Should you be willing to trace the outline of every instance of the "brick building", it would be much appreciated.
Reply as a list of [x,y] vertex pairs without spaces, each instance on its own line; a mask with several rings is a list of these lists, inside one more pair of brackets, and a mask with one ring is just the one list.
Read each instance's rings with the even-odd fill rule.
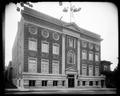
[[105,82],[104,84],[105,77],[100,74],[100,54],[101,56],[100,48],[100,44],[101,40],[100,35],[93,33],[81,28],[74,23],[67,23],[49,16],[26,7],[23,8],[25,9],[21,11],[21,16],[22,14],[21,20],[18,24],[18,30],[16,38],[13,47],[12,53],[13,81],[15,85],[19,88],[54,88],[77,88],[90,87],[94,87],[98,88],[105,87]]

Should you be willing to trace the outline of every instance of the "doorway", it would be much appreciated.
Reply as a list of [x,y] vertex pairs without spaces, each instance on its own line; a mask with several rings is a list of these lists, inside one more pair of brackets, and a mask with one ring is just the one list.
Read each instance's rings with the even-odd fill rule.
[[74,79],[74,75],[68,75],[68,88],[73,88],[75,83],[73,82],[75,82]]

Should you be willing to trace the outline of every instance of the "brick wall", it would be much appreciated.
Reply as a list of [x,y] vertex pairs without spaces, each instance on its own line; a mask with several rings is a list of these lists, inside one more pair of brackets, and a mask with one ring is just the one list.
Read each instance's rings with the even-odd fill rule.
[[[37,34],[36,35],[32,35],[29,31],[28,33],[28,28],[29,24],[25,24],[24,27],[24,46],[25,44],[24,49],[24,72],[28,72],[28,58],[27,60],[28,56],[38,57],[37,58],[37,62],[38,60],[37,64],[38,64],[37,68],[38,72],[41,72],[40,68],[41,66],[41,58],[44,58],[49,59],[49,73],[52,73],[52,60],[59,60],[60,62],[60,68],[59,66],[60,70],[60,75],[62,70],[62,68],[61,70],[62,66],[61,62],[62,56],[61,58],[62,54],[62,44],[61,33],[57,33],[60,35],[60,39],[57,41],[53,39],[53,31],[49,30],[48,29],[49,35],[49,37],[48,38],[44,38],[41,34],[41,30],[43,30],[43,28],[38,26],[36,26],[38,30]],[[42,25],[42,26],[46,26],[53,29],[53,28],[56,29],[56,25],[49,24],[45,22],[44,22],[41,20],[35,20],[37,19],[29,16],[26,17],[26,14],[25,16],[26,20],[28,20],[32,22],[32,23],[36,23]],[[28,50],[28,39],[29,37],[33,37],[37,39],[37,52],[32,51]],[[45,41],[49,42],[49,54],[41,53],[41,40],[45,40]],[[54,43],[58,43],[60,46],[60,50],[59,54],[60,53],[58,57],[56,58],[57,57],[52,54],[52,44]],[[59,27],[57,30],[60,29]]]

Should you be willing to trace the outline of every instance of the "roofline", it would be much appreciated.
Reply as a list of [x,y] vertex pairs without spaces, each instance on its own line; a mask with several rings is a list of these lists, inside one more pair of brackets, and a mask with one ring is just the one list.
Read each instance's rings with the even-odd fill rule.
[[[79,27],[77,24],[73,23],[68,23],[53,17],[43,13],[35,10],[27,7],[25,6],[24,5],[24,10],[21,11],[21,15],[23,13],[30,15],[39,19],[41,19],[48,22],[62,27],[70,29],[70,28],[67,27],[67,25],[71,25],[72,24],[76,26],[79,31],[78,32],[91,37],[99,40],[101,41],[104,40],[99,37],[101,36],[97,34],[84,29]],[[50,21],[49,19],[54,19]],[[46,18],[47,19],[44,18],[45,16]],[[37,14],[32,14],[35,13]],[[76,31],[75,29],[74,31]],[[55,21],[57,22],[54,22]],[[85,32],[82,32],[83,31]]]

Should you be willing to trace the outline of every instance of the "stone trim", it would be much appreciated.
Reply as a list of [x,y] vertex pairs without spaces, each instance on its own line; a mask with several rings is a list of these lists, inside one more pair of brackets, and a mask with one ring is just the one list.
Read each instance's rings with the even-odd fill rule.
[[100,42],[96,42],[91,40],[89,40],[81,37],[78,39],[83,40],[87,42],[95,44],[100,46]]
[[63,34],[69,35],[75,37],[76,38],[80,38],[80,34],[76,33],[73,32],[69,30],[69,31],[65,29],[63,29]]
[[63,32],[50,28],[46,27],[48,26],[43,26],[29,21],[25,20],[24,21],[25,25],[26,23],[35,25],[35,26],[44,28],[45,29],[50,30],[56,32],[61,33]]

